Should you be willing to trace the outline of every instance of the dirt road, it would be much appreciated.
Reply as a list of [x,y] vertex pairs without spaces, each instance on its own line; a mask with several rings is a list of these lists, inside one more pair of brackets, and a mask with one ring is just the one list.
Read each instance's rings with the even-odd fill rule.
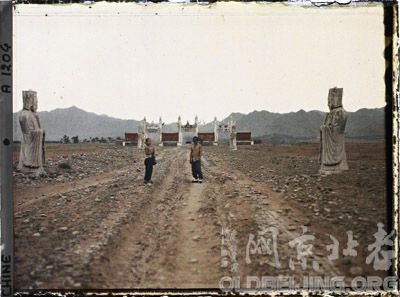
[[[327,233],[343,241],[343,235],[333,226],[315,224],[311,218],[313,214],[297,203],[285,200],[285,194],[275,190],[271,184],[257,181],[226,158],[227,154],[220,148],[206,147],[203,163],[205,183],[195,184],[191,182],[191,174],[187,148],[163,148],[158,150],[158,163],[154,170],[154,186],[143,185],[142,157],[131,148],[118,148],[117,156],[130,162],[115,162],[101,169],[102,173],[68,177],[67,181],[36,181],[24,186],[16,186],[15,193],[16,280],[18,288],[218,288],[221,278],[237,276],[244,280],[249,276],[269,276],[288,275],[299,279],[303,275],[333,276],[338,275],[351,276],[355,266],[363,276],[372,273],[361,256],[350,259],[329,260],[326,246],[332,243]],[[297,257],[298,237],[304,235],[315,235],[312,241],[313,249],[306,257],[305,268]],[[273,241],[273,231],[278,233]]]

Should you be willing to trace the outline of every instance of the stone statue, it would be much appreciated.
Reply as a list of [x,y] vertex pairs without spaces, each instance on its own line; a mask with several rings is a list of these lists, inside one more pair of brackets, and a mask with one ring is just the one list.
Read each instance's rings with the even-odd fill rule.
[[219,137],[218,132],[218,122],[216,116],[214,119],[214,140],[213,145],[218,145],[218,140],[219,142],[218,135]]
[[41,126],[37,112],[38,101],[37,100],[37,92],[30,90],[28,91],[23,91],[23,109],[19,117],[19,120],[22,133],[18,170],[25,172],[35,173],[37,175],[43,175],[45,172],[43,167],[45,159],[45,133]]
[[148,137],[147,132],[147,121],[145,116],[138,128],[138,137],[137,148],[140,150],[144,149],[144,146],[146,138]]
[[159,117],[159,123],[158,127],[159,137],[159,146],[163,146],[162,140],[162,136],[163,126],[162,119],[163,118]]
[[231,150],[237,150],[237,143],[236,138],[237,134],[236,131],[236,127],[231,116],[229,123],[229,142]]
[[178,119],[178,125],[177,123],[178,129],[178,141],[177,146],[181,146],[183,145],[183,141],[182,128],[181,116],[179,116]]
[[198,132],[199,128],[198,121],[198,117],[196,114],[195,119],[195,125],[194,123],[195,131],[195,136],[198,137]]
[[342,104],[343,88],[334,87],[329,90],[328,100],[328,104],[330,111],[326,115],[324,123],[320,128],[320,173],[325,174],[340,172],[344,170],[348,170],[348,167],[345,149],[345,139],[344,135],[347,118],[346,112],[343,108]]

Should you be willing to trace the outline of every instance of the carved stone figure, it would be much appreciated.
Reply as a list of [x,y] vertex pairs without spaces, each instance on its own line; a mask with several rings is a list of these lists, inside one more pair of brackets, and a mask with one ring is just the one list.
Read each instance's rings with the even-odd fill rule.
[[328,104],[330,111],[326,115],[324,123],[320,128],[320,173],[325,174],[340,172],[344,170],[348,170],[348,166],[345,149],[345,137],[344,135],[347,118],[346,112],[343,108],[342,104],[343,88],[335,88],[337,87],[329,89]]
[[236,131],[236,127],[231,116],[229,124],[229,142],[231,150],[235,151],[236,149],[237,151],[237,144],[236,135],[237,135]]
[[146,118],[145,116],[138,128],[138,139],[137,148],[140,150],[144,149],[145,141],[148,136],[147,131],[147,123]]
[[19,162],[18,167],[19,170],[25,172],[31,172],[37,175],[46,174],[43,167],[45,159],[45,147],[44,143],[45,139],[45,133],[41,126],[37,112],[38,103],[36,91],[28,90],[30,91],[23,91],[23,109],[19,117],[19,120],[22,133]]
[[218,133],[218,122],[216,116],[214,119],[214,140],[213,145],[218,145],[218,139],[219,141],[218,136],[219,136]]
[[195,131],[195,136],[198,137],[198,132],[199,128],[198,121],[198,117],[196,114],[195,119],[195,125],[194,123]]
[[229,137],[230,143],[229,141],[230,145],[231,150],[235,151],[236,149],[237,151],[237,145],[236,134],[235,132],[231,132],[230,135],[230,139]]
[[178,125],[177,123],[178,129],[178,141],[177,146],[182,146],[183,142],[182,127],[181,116],[179,116],[178,119]]
[[159,132],[159,146],[163,146],[162,139],[163,126],[162,119],[163,118],[159,117],[158,134]]

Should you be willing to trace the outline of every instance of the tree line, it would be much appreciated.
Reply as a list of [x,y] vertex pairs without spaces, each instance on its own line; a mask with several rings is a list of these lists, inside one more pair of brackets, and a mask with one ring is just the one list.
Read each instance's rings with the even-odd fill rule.
[[122,138],[120,137],[95,137],[85,138],[81,140],[79,137],[80,136],[73,136],[71,137],[67,135],[64,135],[60,140],[59,142],[63,144],[68,144],[87,143],[111,143],[116,141],[117,140],[122,140]]

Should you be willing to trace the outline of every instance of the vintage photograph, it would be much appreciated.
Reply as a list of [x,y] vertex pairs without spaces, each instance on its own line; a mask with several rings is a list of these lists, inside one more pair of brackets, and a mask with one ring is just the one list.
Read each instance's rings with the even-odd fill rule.
[[310,4],[252,2],[182,3],[119,3],[101,2],[63,3],[53,4],[14,3],[13,22],[13,132],[14,262],[16,290],[37,289],[218,289],[224,291],[259,290],[389,290],[398,281],[391,276],[394,263],[394,231],[390,229],[388,199],[391,192],[391,170],[388,166],[391,150],[386,141],[390,135],[386,124],[391,118],[385,96],[385,33],[383,4],[361,3],[320,7]]

